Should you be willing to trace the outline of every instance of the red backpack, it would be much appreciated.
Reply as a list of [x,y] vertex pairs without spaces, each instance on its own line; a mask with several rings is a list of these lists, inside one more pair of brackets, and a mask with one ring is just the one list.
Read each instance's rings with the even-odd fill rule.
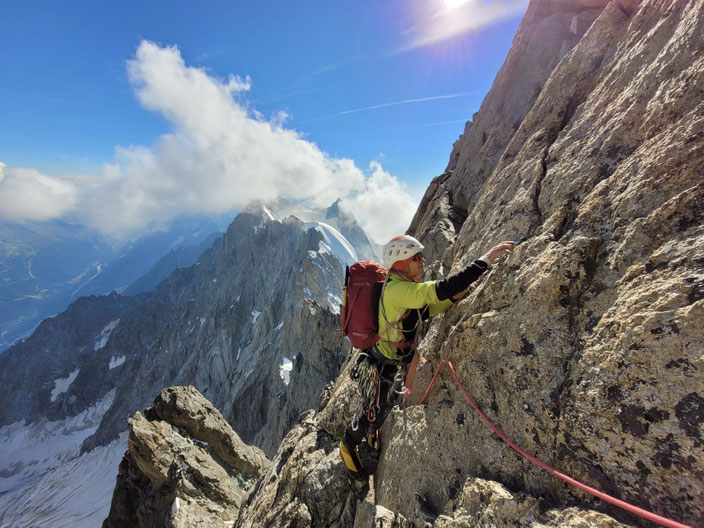
[[365,260],[357,262],[350,267],[346,267],[345,285],[343,292],[343,304],[341,310],[342,334],[347,336],[354,347],[362,350],[372,347],[380,340],[378,322],[379,302],[383,285],[387,274],[386,269],[377,262]]

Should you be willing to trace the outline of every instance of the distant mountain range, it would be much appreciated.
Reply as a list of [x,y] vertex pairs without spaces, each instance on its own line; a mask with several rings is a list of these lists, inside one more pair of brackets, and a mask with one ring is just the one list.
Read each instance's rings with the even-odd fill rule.
[[106,515],[121,453],[125,448],[126,417],[148,406],[163,387],[175,384],[193,385],[213,402],[243,439],[273,455],[286,432],[302,412],[315,407],[324,385],[337,376],[350,348],[337,331],[344,265],[359,257],[374,258],[374,247],[351,215],[337,205],[317,211],[281,203],[252,205],[236,217],[223,236],[204,238],[212,242],[190,267],[183,264],[196,250],[172,249],[151,270],[124,290],[138,295],[81,296],[63,312],[42,322],[31,336],[8,349],[0,358],[0,453],[0,526],[51,521],[53,526],[94,526]]
[[178,220],[167,229],[153,232],[135,239],[116,244],[83,227],[59,221],[44,223],[14,224],[0,223],[0,353],[18,340],[29,335],[42,319],[60,313],[74,300],[83,295],[101,295],[113,291],[122,292],[159,263],[159,269],[151,272],[150,278],[134,285],[130,292],[143,291],[168,275],[174,269],[159,261],[173,249],[178,255],[173,264],[184,266],[192,264],[205,247],[227,228],[227,220],[213,217],[198,217]]

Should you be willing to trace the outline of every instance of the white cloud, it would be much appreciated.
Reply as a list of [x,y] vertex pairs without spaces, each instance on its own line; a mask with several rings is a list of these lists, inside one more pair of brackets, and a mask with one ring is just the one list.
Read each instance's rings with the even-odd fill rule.
[[407,32],[412,35],[410,42],[406,49],[411,49],[436,44],[451,38],[488,27],[503,20],[523,14],[527,8],[528,0],[438,0],[431,2],[424,0],[420,0],[412,10],[413,16],[413,26]]
[[[127,63],[128,76],[138,100],[145,108],[163,115],[171,125],[170,133],[160,136],[152,146],[117,147],[114,162],[106,165],[100,178],[91,180],[81,188],[80,200],[76,202],[77,190],[33,171],[33,186],[25,186],[24,190],[34,192],[42,181],[55,192],[75,199],[64,201],[65,206],[44,209],[43,219],[61,215],[73,206],[88,225],[113,235],[128,234],[168,220],[182,214],[224,212],[243,207],[252,200],[274,200],[280,198],[309,201],[315,207],[328,206],[338,198],[348,201],[359,221],[372,231],[372,237],[405,231],[418,203],[397,180],[376,164],[367,176],[352,160],[332,158],[294,130],[284,128],[286,113],[278,113],[269,122],[249,106],[243,95],[250,89],[251,79],[232,76],[223,81],[202,69],[186,65],[177,47],[163,47],[144,40],[138,47],[135,58]],[[20,205],[15,211],[19,217],[24,209]]]
[[378,162],[372,162],[370,166],[371,176],[366,179],[363,189],[343,200],[344,205],[352,211],[368,235],[377,242],[383,244],[395,236],[404,234],[412,219],[419,202],[411,197],[406,187],[382,168]]
[[73,183],[65,179],[43,175],[35,169],[25,168],[11,168],[0,162],[0,219],[16,222],[30,220],[43,221],[61,216],[72,209],[76,202],[78,190]]

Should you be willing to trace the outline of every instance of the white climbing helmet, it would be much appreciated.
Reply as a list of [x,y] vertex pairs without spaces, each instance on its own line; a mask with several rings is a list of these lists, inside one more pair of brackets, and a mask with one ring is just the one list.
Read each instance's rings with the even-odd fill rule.
[[424,247],[418,240],[408,235],[396,237],[383,246],[383,256],[384,266],[389,269],[397,262],[411,258],[414,255],[422,251]]

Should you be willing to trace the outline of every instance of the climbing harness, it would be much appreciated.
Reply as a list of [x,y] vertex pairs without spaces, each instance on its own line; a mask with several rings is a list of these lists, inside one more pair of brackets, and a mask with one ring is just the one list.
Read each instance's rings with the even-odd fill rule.
[[[508,445],[519,454],[544,470],[566,482],[598,498],[640,517],[669,528],[693,528],[689,526],[663,517],[613,497],[592,487],[588,486],[565,474],[558,471],[530,454],[509,439],[495,426],[481,410],[469,393],[462,384],[450,360],[441,355],[441,360],[427,389],[418,404],[423,404],[428,396],[443,365],[447,365],[456,383],[483,422]],[[485,287],[494,272],[507,257],[502,257],[497,263],[480,286],[475,290],[474,295],[463,315],[442,344],[439,351],[441,352],[469,313],[470,309]],[[405,401],[409,394],[404,397],[404,409]]]

